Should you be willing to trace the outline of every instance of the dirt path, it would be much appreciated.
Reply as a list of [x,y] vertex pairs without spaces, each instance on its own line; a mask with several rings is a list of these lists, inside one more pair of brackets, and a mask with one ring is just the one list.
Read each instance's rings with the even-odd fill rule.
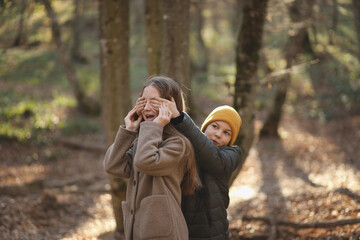
[[[265,238],[272,236],[278,239],[359,239],[360,233],[360,224],[351,225],[329,228],[308,228],[299,230],[289,227],[285,228],[277,225],[276,231],[263,222],[257,221],[241,221],[241,216],[266,217],[297,223],[321,222],[349,218],[360,218],[360,186],[359,151],[357,147],[359,136],[359,128],[337,126],[338,129],[334,129],[335,122],[324,126],[314,123],[308,123],[308,126],[290,117],[286,117],[280,129],[282,139],[263,139],[255,143],[241,173],[236,180],[230,191],[231,201],[229,212],[233,239]],[[347,141],[343,142],[346,137]]]

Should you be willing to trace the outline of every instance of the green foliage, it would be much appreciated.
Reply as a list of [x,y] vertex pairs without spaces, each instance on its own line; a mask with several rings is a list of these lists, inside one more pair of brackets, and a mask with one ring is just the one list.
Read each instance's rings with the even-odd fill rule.
[[59,127],[64,134],[69,136],[72,135],[79,134],[94,133],[99,132],[100,128],[100,126],[99,122],[91,119],[86,116],[82,115],[75,115],[65,121],[61,122],[60,126]]
[[67,84],[63,71],[57,60],[57,54],[53,51],[45,48],[29,49],[25,51],[19,48],[12,49],[8,49],[0,58],[0,73],[2,77],[1,80],[3,81],[15,83],[22,83],[33,86],[40,85],[46,85],[50,87],[58,87],[65,88]]
[[[26,44],[17,48],[10,48],[16,36],[20,17],[19,1],[5,0],[5,7],[1,9],[0,20],[4,24],[0,25],[1,47],[0,60],[0,138],[7,139],[45,141],[40,136],[47,131],[59,131],[67,135],[93,133],[100,131],[99,121],[72,113],[75,103],[72,93],[57,54],[51,45],[51,34],[50,23],[41,4],[34,1],[27,1],[28,5],[25,14]],[[332,8],[328,5],[314,8],[315,22],[309,29],[312,44],[320,63],[291,73],[292,83],[287,95],[287,104],[283,110],[293,113],[300,113],[309,118],[324,120],[339,116],[345,112],[360,112],[358,104],[360,92],[359,60],[356,56],[358,47],[351,4],[351,0],[339,0],[339,17],[337,27],[333,30],[335,38],[332,46],[329,42]],[[235,2],[217,1],[204,4],[202,36],[209,55],[207,73],[192,72],[192,95],[202,100],[206,99],[215,103],[231,102],[235,78],[235,48],[238,26],[230,16],[235,16],[238,23],[241,17],[234,7]],[[88,61],[88,64],[72,63],[81,84],[90,95],[100,98],[100,71],[98,11],[96,1],[84,1],[81,51]],[[270,3],[264,31],[262,55],[259,66],[258,79],[265,78],[269,70],[275,72],[287,68],[283,50],[287,40],[290,27],[290,23],[285,4]],[[146,43],[142,2],[132,1],[130,18],[131,31],[130,46],[130,81],[133,103],[141,89],[147,76],[146,63]],[[53,6],[61,26],[64,44],[69,52],[72,42],[71,28],[73,9],[72,1],[53,1]],[[258,86],[255,106],[258,111],[271,108],[276,87],[276,83]],[[196,33],[190,32],[190,49],[194,66],[201,66],[203,59],[198,47]],[[49,159],[56,159],[56,153],[49,153]],[[299,62],[310,61],[305,56]],[[332,1],[319,1],[324,3]]]
[[12,90],[4,91],[0,90],[0,95],[2,96],[0,99],[0,138],[7,139],[15,139],[21,141],[29,140],[36,137],[39,132],[45,130],[53,130],[59,123],[60,118],[57,114],[57,110],[64,107],[69,107],[74,105],[74,100],[64,96],[55,96],[53,100],[42,100],[30,95],[25,97],[21,94]]

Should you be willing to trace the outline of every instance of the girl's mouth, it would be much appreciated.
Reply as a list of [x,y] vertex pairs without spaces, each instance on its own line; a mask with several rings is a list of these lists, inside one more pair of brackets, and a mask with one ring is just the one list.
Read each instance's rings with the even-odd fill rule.
[[214,140],[211,141],[217,146],[218,144],[218,142]]
[[153,121],[155,119],[155,115],[150,114],[146,114],[145,116],[145,120],[148,121]]

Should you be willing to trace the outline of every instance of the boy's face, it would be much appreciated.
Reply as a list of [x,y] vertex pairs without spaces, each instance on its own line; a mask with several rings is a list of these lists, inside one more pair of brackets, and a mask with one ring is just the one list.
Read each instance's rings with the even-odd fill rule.
[[228,145],[231,139],[232,133],[231,127],[230,126],[227,122],[221,121],[214,121],[209,124],[206,128],[204,134],[217,146],[224,146]]

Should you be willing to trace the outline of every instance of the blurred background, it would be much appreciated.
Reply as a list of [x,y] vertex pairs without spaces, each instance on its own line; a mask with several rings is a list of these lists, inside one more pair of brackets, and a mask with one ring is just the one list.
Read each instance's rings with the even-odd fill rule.
[[[233,178],[229,211],[231,239],[360,239],[360,149],[360,3],[356,0],[256,0],[252,4],[239,0],[207,0],[173,1],[174,7],[187,6],[188,14],[183,24],[189,24],[186,32],[181,30],[171,36],[187,37],[187,62],[179,70],[163,69],[172,54],[178,58],[182,54],[169,51],[180,48],[179,42],[165,49],[166,39],[161,31],[149,33],[150,26],[156,21],[170,19],[177,10],[164,5],[159,12],[155,12],[160,1],[118,1],[118,8],[125,6],[128,29],[117,28],[117,23],[106,25],[117,16],[125,22],[122,15],[106,1],[88,0],[0,0],[0,239],[112,239],[114,228],[120,233],[114,237],[121,240],[121,227],[116,226],[109,192],[111,183],[102,168],[102,157],[127,112],[134,104],[148,75],[181,71],[173,76],[183,85],[188,97],[188,111],[199,125],[214,107],[224,104],[233,105],[245,119],[237,142],[245,151],[245,161]],[[116,121],[109,127],[108,93],[104,89],[108,81],[121,83],[117,98],[126,99],[122,113],[114,114]],[[122,53],[128,61],[116,61],[110,70],[105,67],[112,50],[104,47],[111,37],[120,39],[126,36],[129,52]],[[284,224],[277,220],[298,223],[324,222],[325,227]],[[164,56],[150,59],[157,42]],[[164,31],[170,34],[169,26],[164,23]],[[346,218],[351,218],[350,223],[341,222]],[[162,67],[156,66],[157,61],[162,63]],[[117,73],[116,67],[125,74]],[[336,221],[328,226],[328,221]]]

